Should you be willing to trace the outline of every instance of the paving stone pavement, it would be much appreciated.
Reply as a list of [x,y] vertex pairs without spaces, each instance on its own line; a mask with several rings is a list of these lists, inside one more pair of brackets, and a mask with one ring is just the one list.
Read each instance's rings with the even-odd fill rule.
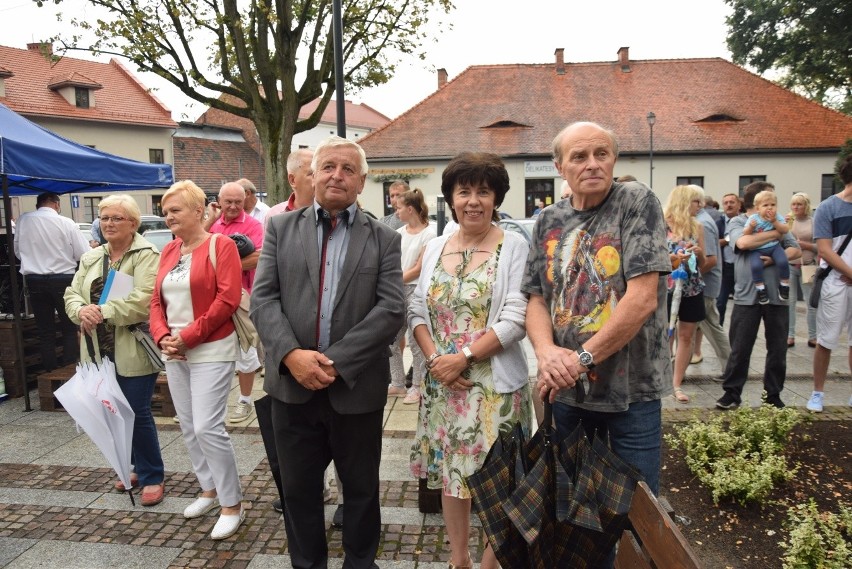
[[[24,411],[23,398],[0,403],[0,567],[27,569],[35,567],[97,569],[127,568],[216,567],[259,569],[290,567],[283,522],[270,506],[276,494],[255,418],[239,426],[228,426],[237,454],[248,518],[235,537],[219,542],[208,539],[217,514],[185,521],[180,512],[196,497],[198,490],[177,425],[169,418],[156,418],[166,466],[166,500],[152,508],[132,507],[127,495],[112,491],[115,475],[104,458],[84,433],[77,433],[72,420],[63,412]],[[383,568],[445,569],[449,553],[441,515],[418,512],[416,484],[408,472],[408,453],[416,422],[416,405],[404,405],[401,398],[391,398],[386,407],[381,471],[382,537],[377,564]],[[703,362],[690,366],[684,386],[692,401],[681,405],[669,397],[664,400],[664,421],[677,421],[714,414],[713,403],[721,394],[718,363],[705,340]],[[845,350],[833,354],[826,392],[826,412],[814,417],[829,420],[852,421],[852,409],[847,405],[852,389]],[[804,337],[788,353],[788,379],[783,396],[786,404],[803,408],[811,390],[811,356]],[[759,405],[765,345],[758,339],[744,396],[749,405]],[[342,567],[341,532],[329,527],[330,568]],[[474,515],[470,546],[475,560],[480,559],[485,539]],[[255,397],[261,397],[262,377],[255,382]],[[330,523],[335,506],[326,505],[326,516]],[[535,360],[527,345],[532,375],[535,370]],[[235,377],[231,403],[238,397]],[[35,391],[31,400],[39,406]]]

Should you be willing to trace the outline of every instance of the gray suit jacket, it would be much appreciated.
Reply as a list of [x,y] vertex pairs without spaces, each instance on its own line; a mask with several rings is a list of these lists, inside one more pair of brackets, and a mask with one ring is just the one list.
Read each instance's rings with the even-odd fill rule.
[[[389,367],[390,345],[404,322],[404,303],[400,251],[400,235],[358,210],[350,229],[349,243],[333,309],[330,345],[324,353],[334,364],[340,375],[328,388],[331,406],[341,414],[364,413],[380,409],[385,405],[390,377]],[[316,349],[316,319],[320,272],[315,215],[312,206],[275,216],[269,220],[252,290],[250,315],[257,328],[266,353],[264,389],[269,395],[286,403],[298,404],[308,402],[315,393],[301,386],[292,376],[281,359],[293,349]]]

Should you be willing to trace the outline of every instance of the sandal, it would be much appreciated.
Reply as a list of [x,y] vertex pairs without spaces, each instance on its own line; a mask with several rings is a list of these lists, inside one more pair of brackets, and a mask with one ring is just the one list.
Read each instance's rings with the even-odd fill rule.
[[466,565],[455,565],[451,562],[448,563],[448,569],[472,569],[473,565],[472,559],[469,556]]
[[689,403],[689,398],[687,394],[680,388],[675,388],[674,390],[673,397],[680,403],[685,403],[683,404]]

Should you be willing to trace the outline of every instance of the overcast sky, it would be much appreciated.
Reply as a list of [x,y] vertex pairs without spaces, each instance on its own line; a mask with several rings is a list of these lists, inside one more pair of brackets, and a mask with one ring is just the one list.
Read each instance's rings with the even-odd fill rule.
[[[436,43],[428,45],[426,62],[415,58],[400,63],[394,79],[385,85],[356,94],[347,94],[348,99],[367,104],[391,118],[395,118],[434,92],[437,86],[436,68],[446,68],[450,81],[470,65],[512,63],[552,63],[555,48],[565,48],[565,62],[614,61],[619,47],[628,46],[633,60],[711,57],[731,58],[725,43],[727,29],[725,18],[731,10],[722,0],[601,0],[578,2],[569,0],[454,0],[457,7],[449,18],[453,29],[444,28]],[[33,0],[4,0],[0,5],[0,20],[3,24],[2,45],[25,48],[26,44],[59,33],[70,34],[70,26],[57,23],[54,14],[60,8],[68,14],[86,14],[85,0],[66,0],[58,7],[37,8]],[[199,107],[166,82],[149,74],[138,74],[143,83],[156,89],[157,96],[171,109],[176,120],[193,120],[202,112]],[[81,51],[73,57],[89,57]]]

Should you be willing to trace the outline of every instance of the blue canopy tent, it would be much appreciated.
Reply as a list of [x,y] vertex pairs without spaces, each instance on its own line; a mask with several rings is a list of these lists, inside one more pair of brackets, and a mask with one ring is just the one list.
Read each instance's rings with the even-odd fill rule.
[[[118,193],[136,190],[146,190],[168,187],[174,182],[172,165],[144,163],[106,153],[68,140],[22,117],[0,103],[0,175],[5,213],[5,227],[11,227],[11,196],[34,195],[50,191],[58,194],[94,192],[103,193]],[[6,238],[10,259],[10,277],[13,311],[18,343],[18,362],[23,391],[26,401],[26,409],[30,410],[21,334],[21,306],[13,254],[13,234],[7,231]]]

